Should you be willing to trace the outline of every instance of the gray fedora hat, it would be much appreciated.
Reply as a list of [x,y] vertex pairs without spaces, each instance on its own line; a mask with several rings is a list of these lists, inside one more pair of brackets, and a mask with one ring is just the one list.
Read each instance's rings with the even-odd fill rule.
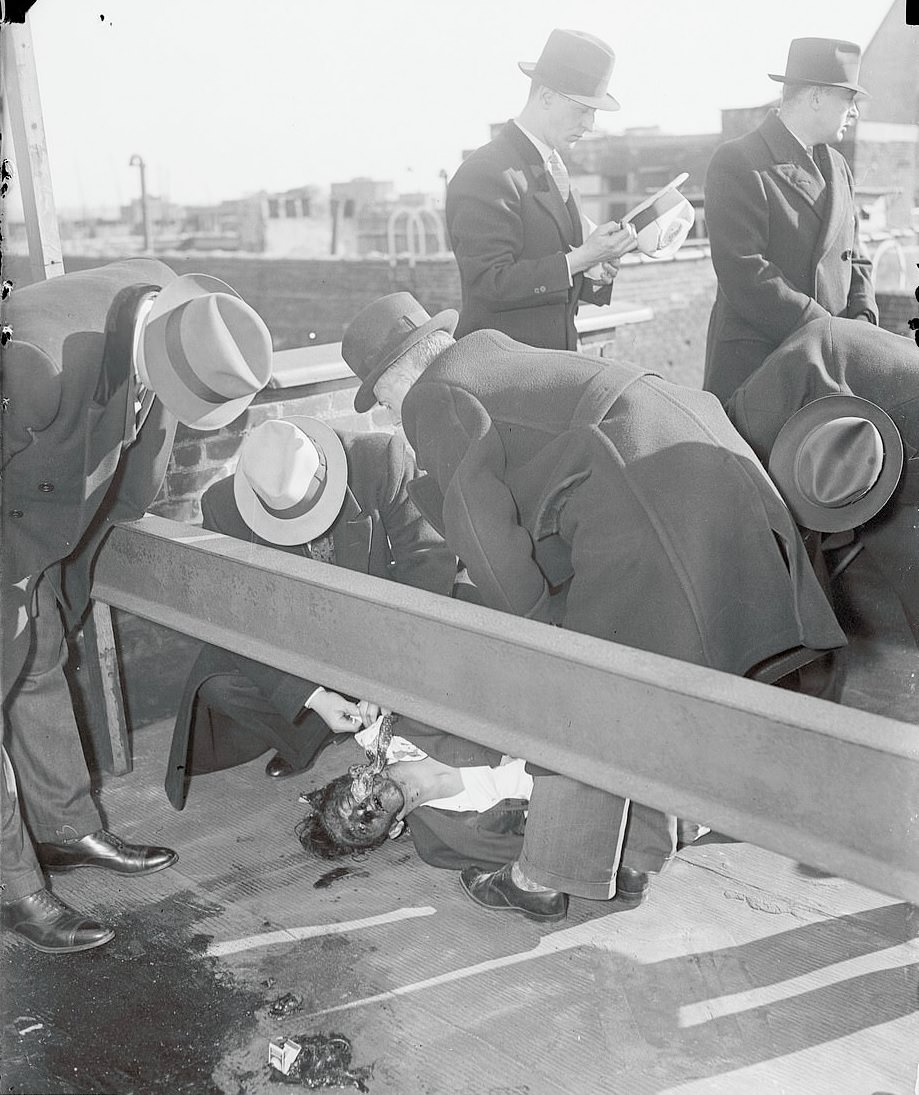
[[857,44],[842,40],[809,37],[795,39],[790,43],[785,74],[768,74],[770,79],[779,82],[787,82],[844,88],[868,96],[868,91],[858,83],[861,55],[861,49]]
[[620,109],[620,103],[607,92],[615,61],[615,55],[612,49],[600,39],[580,31],[555,29],[551,33],[538,60],[534,62],[518,62],[518,66],[524,74],[581,105],[596,109],[612,111]]

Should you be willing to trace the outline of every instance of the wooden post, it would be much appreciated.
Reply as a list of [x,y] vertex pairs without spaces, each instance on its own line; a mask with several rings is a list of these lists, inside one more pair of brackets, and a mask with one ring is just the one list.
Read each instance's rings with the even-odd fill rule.
[[0,58],[2,62],[4,111],[13,140],[13,156],[4,148],[4,157],[12,161],[21,196],[26,226],[32,281],[39,281],[64,273],[59,229],[56,216],[30,27],[26,24],[6,24],[0,27]]
[[117,652],[110,606],[94,600],[83,627],[84,658],[87,677],[84,687],[84,702],[86,706],[86,716],[97,764],[121,776],[132,770],[132,761]]

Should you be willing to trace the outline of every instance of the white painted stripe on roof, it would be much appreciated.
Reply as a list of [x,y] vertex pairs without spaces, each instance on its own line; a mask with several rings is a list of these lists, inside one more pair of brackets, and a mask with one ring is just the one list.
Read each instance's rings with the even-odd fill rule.
[[414,918],[433,915],[436,911],[433,907],[400,908],[386,914],[338,923],[306,926],[298,928],[286,929],[243,937],[239,939],[209,944],[207,951],[208,956],[218,957],[267,946],[365,929]]

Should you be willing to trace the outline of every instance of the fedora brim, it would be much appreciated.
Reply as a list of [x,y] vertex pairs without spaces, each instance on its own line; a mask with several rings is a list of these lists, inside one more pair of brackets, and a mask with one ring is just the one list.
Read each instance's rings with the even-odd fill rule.
[[295,518],[286,519],[277,517],[267,511],[263,503],[237,465],[233,485],[235,499],[240,515],[248,527],[261,538],[279,546],[291,546],[305,543],[327,532],[339,515],[343,504],[348,482],[347,458],[341,439],[329,426],[312,418],[301,416],[289,416],[285,420],[294,424],[321,448],[326,460],[325,484],[317,502],[307,513]]
[[[770,453],[768,465],[770,475],[796,521],[801,527],[822,532],[839,532],[853,529],[865,523],[877,514],[889,500],[900,480],[903,464],[903,445],[899,430],[888,414],[881,408],[867,400],[855,396],[836,394],[821,397],[807,404],[790,417],[779,432]],[[881,436],[884,453],[882,468],[873,486],[860,498],[844,506],[829,507],[816,504],[802,494],[795,481],[795,464],[801,444],[809,433],[819,426],[845,416],[867,419],[875,426]]]
[[776,82],[784,83],[788,82],[813,86],[827,86],[843,88],[860,94],[867,98],[871,98],[870,93],[860,85],[855,83],[841,83],[807,79],[776,74],[767,73],[768,78]]
[[[617,111],[621,109],[619,102],[611,95],[607,93],[599,97],[583,96],[564,92],[557,88],[551,88],[560,94],[584,106],[595,109],[610,111]],[[518,66],[523,73],[532,79],[542,79],[536,72],[537,62],[518,62]],[[545,85],[551,87],[550,83]]]
[[620,223],[625,224],[630,222],[637,216],[661,198],[668,192],[681,186],[689,177],[689,172],[681,172],[671,181],[639,204],[623,216]]
[[459,315],[455,309],[445,309],[417,328],[410,332],[402,342],[379,362],[363,381],[354,399],[355,410],[359,413],[367,412],[377,401],[373,388],[378,379],[389,367],[422,339],[434,331],[443,330],[452,335],[458,323]]
[[202,399],[186,387],[175,374],[165,352],[161,353],[153,337],[153,325],[155,320],[189,301],[215,293],[221,293],[242,299],[232,287],[218,278],[201,274],[187,274],[178,277],[163,287],[155,298],[145,322],[143,341],[144,364],[153,389],[166,407],[182,407],[180,420],[191,429],[206,431],[220,428],[235,420],[253,400],[251,395],[215,404]]

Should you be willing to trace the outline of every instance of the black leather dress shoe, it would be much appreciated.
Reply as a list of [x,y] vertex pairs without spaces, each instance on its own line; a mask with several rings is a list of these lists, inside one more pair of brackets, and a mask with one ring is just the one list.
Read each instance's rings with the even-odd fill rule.
[[124,874],[150,874],[164,869],[174,864],[178,859],[178,854],[171,849],[154,846],[128,844],[115,835],[102,829],[77,840],[60,843],[39,843],[36,847],[37,856],[42,866],[52,871],[63,872],[86,866],[100,867]]
[[648,874],[623,865],[618,869],[616,881],[617,889],[615,900],[622,905],[638,906],[645,899],[650,887],[650,880]]
[[305,766],[296,767],[280,754],[276,754],[267,762],[265,770],[266,775],[274,779],[283,779],[304,772],[312,763]]
[[568,895],[558,891],[529,891],[519,888],[512,880],[512,864],[507,864],[495,871],[489,872],[478,866],[467,867],[461,872],[460,881],[463,889],[476,903],[488,909],[517,912],[534,921],[547,922],[562,920],[567,915]]
[[37,950],[48,953],[71,953],[92,949],[103,945],[115,937],[115,931],[72,909],[45,888],[2,907],[2,924],[17,934]]

